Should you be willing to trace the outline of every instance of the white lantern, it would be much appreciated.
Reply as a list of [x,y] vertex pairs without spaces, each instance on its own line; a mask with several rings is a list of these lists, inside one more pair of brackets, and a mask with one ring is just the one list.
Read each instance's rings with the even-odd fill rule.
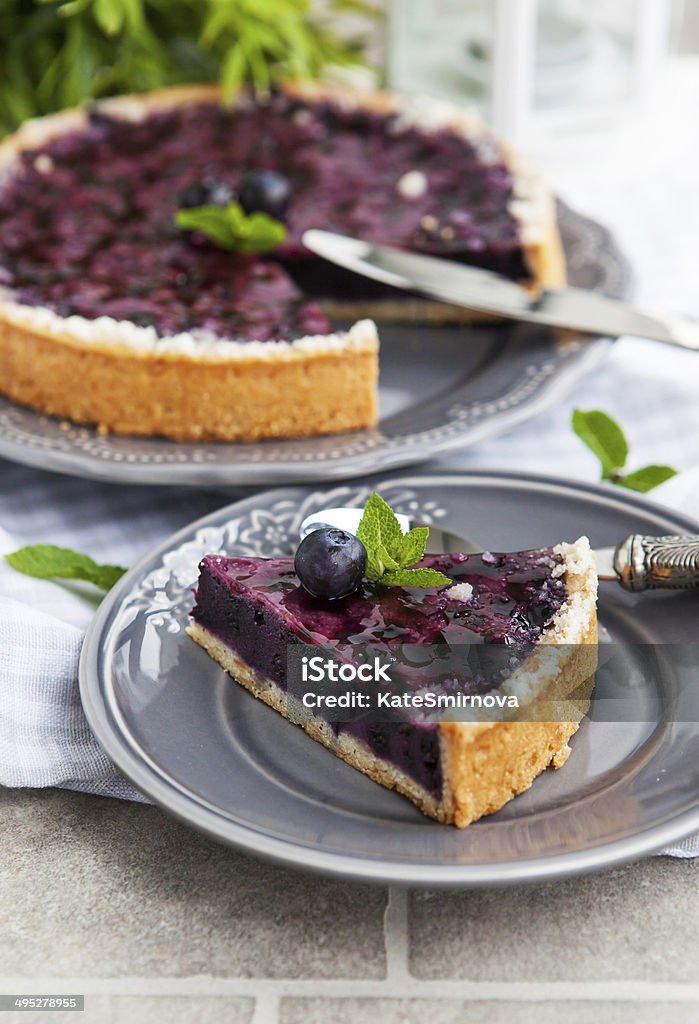
[[390,86],[399,90],[424,93],[475,105],[498,132],[530,149],[542,148],[573,130],[608,128],[644,110],[657,80],[657,71],[668,46],[671,17],[670,0],[526,0],[392,0],[389,13],[388,61]]

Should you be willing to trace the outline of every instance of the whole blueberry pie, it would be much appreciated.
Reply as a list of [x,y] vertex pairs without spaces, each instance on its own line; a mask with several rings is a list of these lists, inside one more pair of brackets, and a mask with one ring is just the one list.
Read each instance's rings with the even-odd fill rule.
[[[449,321],[463,315],[452,308],[394,292],[328,265],[303,248],[301,237],[306,228],[318,227],[492,269],[533,289],[562,284],[564,269],[552,198],[543,185],[471,115],[447,105],[315,85],[289,85],[260,102],[244,95],[231,107],[223,106],[214,87],[190,87],[115,99],[30,122],[0,145],[0,391],[43,412],[121,433],[187,439],[243,440],[333,433],[371,426],[376,420],[378,340],[373,318]],[[234,208],[245,218],[264,216],[284,229],[274,246],[223,248],[207,232],[182,229],[177,211]]]
[[[339,597],[324,597],[327,581],[316,573],[309,593],[308,567],[298,559],[206,556],[202,562],[188,634],[246,689],[301,726],[313,738],[382,785],[404,794],[432,818],[461,827],[498,809],[528,786],[548,766],[561,767],[570,752],[568,744],[587,708],[597,663],[596,574],[588,541],[584,537],[575,543],[521,553],[446,554],[425,556],[419,567],[444,574],[445,584],[436,587],[390,586],[349,578],[341,565]],[[364,705],[356,715],[329,716],[326,705],[315,701],[306,715],[297,715],[302,690],[289,684],[289,652],[300,644],[305,652],[331,653],[343,663],[356,663],[361,653],[384,654],[389,661],[398,644],[410,658],[386,712],[377,715],[378,703]],[[431,692],[448,697],[481,695],[524,698],[513,718],[467,720],[460,714],[425,714],[426,664],[431,672]],[[434,653],[446,651],[463,659],[442,669]],[[463,652],[477,657],[464,663]]]

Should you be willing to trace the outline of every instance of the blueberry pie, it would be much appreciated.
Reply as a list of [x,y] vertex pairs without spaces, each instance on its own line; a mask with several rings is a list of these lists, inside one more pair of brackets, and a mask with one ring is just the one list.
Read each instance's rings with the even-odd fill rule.
[[[564,266],[551,196],[540,182],[475,119],[450,106],[312,85],[292,86],[276,92],[264,103],[243,96],[231,109],[221,107],[215,88],[191,87],[115,99],[30,122],[0,145],[0,391],[43,412],[119,433],[186,439],[244,440],[341,432],[375,424],[378,340],[372,317],[448,320],[460,315],[451,308],[400,295],[315,259],[301,244],[302,231],[313,225],[486,267],[535,289],[563,282]],[[286,227],[286,239],[271,252],[230,252],[174,223],[177,209],[233,203],[274,217]],[[330,319],[357,321],[347,329],[332,328]]]
[[[588,541],[584,538],[572,544],[513,554],[450,554],[426,556],[420,565],[443,572],[453,582],[436,588],[386,587],[365,580],[351,595],[331,601],[313,596],[300,583],[292,559],[206,556],[202,562],[188,634],[253,695],[302,725],[308,734],[380,784],[404,794],[432,818],[462,827],[495,810],[526,789],[548,765],[561,766],[569,754],[568,740],[577,729],[592,688],[596,664],[596,574]],[[364,643],[389,653],[391,645],[491,645],[518,652],[520,659],[505,683],[474,674],[464,687],[472,693],[513,693],[534,686],[528,697],[536,700],[578,694],[573,720],[436,721],[410,710],[379,718],[370,714],[339,722],[316,708],[301,721],[291,713],[294,696],[287,686],[287,651],[297,643],[319,650],[334,649],[351,659]]]

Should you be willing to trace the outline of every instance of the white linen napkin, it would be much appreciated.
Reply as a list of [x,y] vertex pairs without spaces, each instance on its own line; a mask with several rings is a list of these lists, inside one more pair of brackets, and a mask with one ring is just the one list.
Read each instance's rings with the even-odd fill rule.
[[[83,635],[100,598],[87,586],[31,579],[13,570],[1,557],[21,545],[7,532],[0,528],[0,787],[58,787],[136,801],[146,799],[124,778],[97,744],[84,717],[78,691],[77,668]],[[236,496],[211,493],[190,494],[173,504],[171,492],[137,488],[119,489],[82,481],[74,481],[0,463],[7,488],[3,494],[6,516],[22,526],[23,543],[33,540],[81,547],[93,553],[105,550],[105,560],[129,565],[154,542],[199,515]],[[653,496],[674,508],[699,509],[699,469],[680,475],[656,490]],[[676,857],[699,857],[699,834],[661,852]],[[24,496],[21,509],[6,499],[13,494]],[[109,516],[99,517],[101,503],[109,505]]]

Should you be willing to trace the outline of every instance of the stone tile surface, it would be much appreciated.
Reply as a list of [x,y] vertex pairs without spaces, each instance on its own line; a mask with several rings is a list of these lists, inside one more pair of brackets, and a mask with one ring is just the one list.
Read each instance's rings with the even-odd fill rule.
[[281,1003],[279,1024],[398,1024],[506,1024],[598,1024],[696,1024],[699,1019],[699,1004],[604,1002],[578,1002],[562,1001],[517,1003],[504,1001],[466,1002],[452,1000],[386,999],[304,999],[286,998]]
[[598,981],[614,979],[656,982],[699,982],[699,863],[663,858],[651,859],[598,875],[530,887],[454,892],[414,892],[410,904],[411,972],[418,978],[445,978],[495,981]]
[[68,1024],[250,1024],[255,1010],[255,1000],[247,998],[192,996],[97,996],[88,994],[85,999],[85,1011],[52,1013],[27,1011],[3,1013],[2,1024]]
[[254,1000],[241,998],[170,996],[165,997],[143,996],[111,997],[107,1018],[103,1024],[250,1024],[254,1011]]
[[383,920],[386,890],[303,875],[242,856],[184,827],[153,807],[61,791],[0,791],[0,936],[0,976],[58,977],[185,976],[203,974],[230,977],[382,977],[384,973]]
[[[37,1011],[7,1011],[2,1014],[2,1024],[46,1024],[52,1022],[59,1024],[112,1024],[110,1001],[106,996],[90,996],[85,997],[85,1009],[81,1011],[57,1011],[53,1012]],[[47,988],[40,992],[36,992],[37,995],[51,994]],[[29,995],[29,988],[25,985],[21,994]]]

